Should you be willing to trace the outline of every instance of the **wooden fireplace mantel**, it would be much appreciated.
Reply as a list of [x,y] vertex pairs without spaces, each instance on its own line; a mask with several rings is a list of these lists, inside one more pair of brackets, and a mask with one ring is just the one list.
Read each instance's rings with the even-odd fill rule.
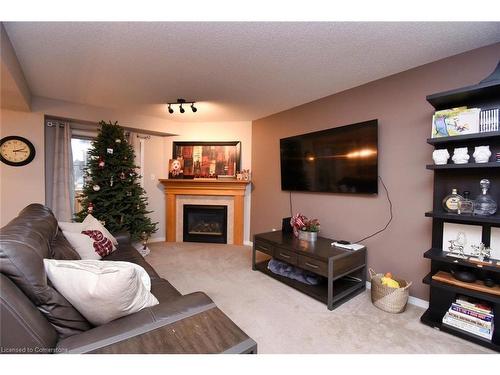
[[158,179],[164,185],[164,189],[166,198],[166,241],[171,242],[176,242],[176,229],[177,225],[176,220],[177,216],[176,209],[176,203],[177,195],[225,196],[233,197],[234,204],[233,241],[235,245],[243,245],[244,213],[244,198],[246,187],[251,181],[231,180],[205,179]]

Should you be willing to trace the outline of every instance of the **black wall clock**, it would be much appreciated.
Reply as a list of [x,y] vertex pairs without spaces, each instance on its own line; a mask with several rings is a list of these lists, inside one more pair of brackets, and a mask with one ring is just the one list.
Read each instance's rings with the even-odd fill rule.
[[35,155],[35,148],[33,144],[28,140],[22,137],[18,136],[8,136],[0,139],[0,160],[4,163],[11,166],[23,166],[28,164],[34,159]]

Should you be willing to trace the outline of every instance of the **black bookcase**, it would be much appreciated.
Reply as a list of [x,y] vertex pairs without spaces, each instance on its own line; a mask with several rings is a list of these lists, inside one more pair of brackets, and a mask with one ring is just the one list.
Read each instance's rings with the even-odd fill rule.
[[[467,269],[473,271],[479,280],[490,277],[500,284],[500,267],[483,265],[465,260],[448,257],[443,253],[443,226],[445,222],[479,225],[482,227],[482,241],[489,246],[491,227],[500,227],[500,210],[493,216],[486,217],[451,214],[444,211],[441,200],[455,188],[461,192],[469,190],[473,200],[480,192],[479,181],[485,177],[491,181],[490,194],[500,203],[500,163],[495,162],[495,154],[500,151],[500,131],[492,132],[442,138],[431,138],[426,141],[437,149],[447,148],[451,156],[455,147],[468,147],[471,158],[468,164],[456,165],[450,163],[446,165],[427,165],[426,168],[434,173],[433,196],[433,210],[424,214],[432,220],[432,246],[423,256],[431,261],[431,270],[422,281],[430,286],[429,307],[421,318],[421,322],[432,327],[500,352],[500,296],[486,290],[478,292],[467,285],[458,286],[451,283],[437,281],[431,277],[441,271],[449,273],[453,270]],[[475,335],[442,324],[442,318],[459,295],[470,296],[484,301],[493,307],[495,329],[492,340],[487,340]],[[427,96],[427,100],[437,110],[461,106],[476,107],[485,110],[500,107],[500,62],[495,72],[477,85]],[[475,146],[489,145],[492,153],[490,163],[482,164],[475,164],[472,155]]]

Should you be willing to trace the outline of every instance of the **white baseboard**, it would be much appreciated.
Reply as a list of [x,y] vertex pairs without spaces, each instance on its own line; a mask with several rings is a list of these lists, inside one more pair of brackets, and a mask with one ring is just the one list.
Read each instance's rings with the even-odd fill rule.
[[163,242],[167,241],[165,237],[153,237],[148,239],[148,243]]
[[[416,306],[427,309],[429,306],[429,302],[425,300],[417,298],[418,297],[409,296],[408,303],[413,305]],[[366,283],[366,287],[367,289],[371,289],[371,282],[367,281]]]

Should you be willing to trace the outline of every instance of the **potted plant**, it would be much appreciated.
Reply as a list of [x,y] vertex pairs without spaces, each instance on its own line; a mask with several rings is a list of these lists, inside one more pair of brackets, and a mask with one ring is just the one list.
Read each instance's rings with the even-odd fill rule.
[[305,224],[301,229],[299,232],[299,239],[305,240],[308,241],[313,241],[317,240],[318,233],[320,229],[320,223],[318,219],[310,219],[312,220],[307,220]]
[[292,225],[295,236],[302,240],[311,241],[315,241],[320,230],[320,223],[318,219],[309,219],[300,213],[293,216],[291,220],[291,225]]

